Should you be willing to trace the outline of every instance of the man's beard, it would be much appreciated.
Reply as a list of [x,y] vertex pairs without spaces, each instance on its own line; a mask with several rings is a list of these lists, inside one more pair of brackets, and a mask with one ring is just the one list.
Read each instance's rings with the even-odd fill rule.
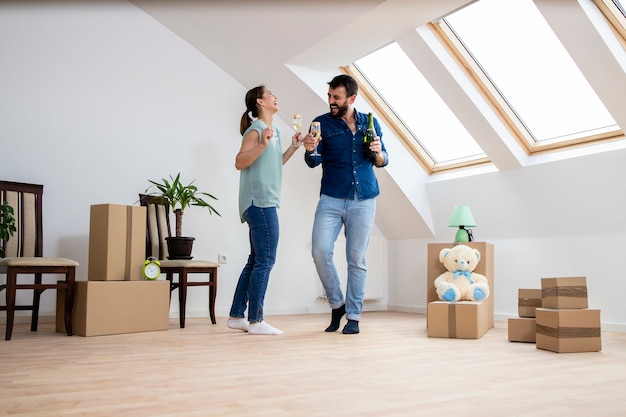
[[[331,105],[330,107],[330,111],[331,117],[338,119],[340,119],[347,113],[348,109],[349,109],[347,105],[341,106],[335,105]],[[337,113],[336,114],[332,112],[333,109],[337,109]]]

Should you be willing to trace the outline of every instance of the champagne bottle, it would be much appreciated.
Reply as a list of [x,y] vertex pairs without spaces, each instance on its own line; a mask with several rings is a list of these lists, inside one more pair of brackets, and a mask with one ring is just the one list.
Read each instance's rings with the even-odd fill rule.
[[370,112],[368,116],[368,126],[365,134],[363,140],[363,150],[365,158],[375,157],[377,153],[370,151],[370,144],[375,141],[376,132],[374,127],[373,118],[373,114]]

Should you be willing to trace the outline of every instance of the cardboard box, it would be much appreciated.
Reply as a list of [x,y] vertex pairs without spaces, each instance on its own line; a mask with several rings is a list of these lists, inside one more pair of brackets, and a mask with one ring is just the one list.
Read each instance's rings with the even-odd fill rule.
[[428,337],[452,338],[467,339],[478,339],[484,335],[489,329],[488,314],[488,306],[486,302],[480,302],[462,301],[456,302],[434,301],[427,304],[427,331]]
[[143,280],[142,267],[146,257],[146,208],[142,206],[130,206],[111,204],[91,205],[90,214],[88,281]]
[[[147,281],[77,281],[75,289],[75,299],[72,317],[72,327],[74,335],[87,336],[107,335],[139,332],[167,330],[169,326],[170,285],[167,280]],[[57,291],[57,298],[56,331],[64,333],[63,310],[65,291]]]
[[542,308],[560,309],[587,308],[588,304],[586,277],[559,277],[555,278],[541,278],[542,296]]
[[[484,301],[487,305],[488,328],[494,327],[494,297],[495,293],[494,282],[494,248],[492,244],[481,242],[464,242],[463,244],[472,248],[478,249],[481,254],[481,259],[474,271],[485,276],[488,280],[490,291],[489,297]],[[437,295],[434,282],[442,273],[446,272],[446,268],[439,260],[439,254],[442,249],[454,247],[454,243],[434,243],[428,245],[428,255],[427,263],[428,267],[427,274],[427,303],[435,301],[441,301]]]
[[512,317],[508,319],[508,340],[511,342],[522,342],[535,343],[536,339],[536,319],[533,317]]
[[535,308],[542,308],[542,289],[518,289],[518,314],[520,317],[524,317],[535,318]]
[[592,352],[601,350],[601,331],[600,310],[592,309],[557,309],[537,308],[536,313],[536,348],[562,353],[581,352]]

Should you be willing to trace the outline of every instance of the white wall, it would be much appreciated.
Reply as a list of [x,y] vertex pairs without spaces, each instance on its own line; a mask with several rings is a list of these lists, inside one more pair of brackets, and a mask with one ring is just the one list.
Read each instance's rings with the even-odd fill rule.
[[[88,246],[89,206],[102,203],[133,204],[151,180],[180,172],[189,180],[196,178],[200,188],[219,197],[216,206],[224,217],[209,216],[199,209],[185,213],[184,231],[196,236],[195,258],[215,260],[218,252],[228,253],[230,262],[220,268],[216,313],[226,317],[237,278],[248,254],[247,226],[239,222],[237,210],[238,173],[232,164],[240,142],[238,127],[247,89],[195,49],[133,5],[123,1],[76,5],[25,6],[1,4],[0,14],[0,179],[45,184],[45,255],[70,257],[79,261],[78,279],[86,280]],[[395,199],[412,181],[398,181],[397,173],[385,172],[384,184],[403,186],[381,195],[378,237],[403,229],[416,236],[387,241],[387,297],[378,303],[368,303],[367,309],[389,308],[425,312],[426,252],[427,243],[451,241],[455,232],[445,226],[453,204],[469,203],[479,225],[474,231],[477,240],[492,242],[495,247],[495,309],[498,316],[516,315],[518,287],[538,287],[542,276],[587,275],[590,307],[602,309],[603,327],[623,330],[626,325],[626,308],[619,298],[626,284],[615,270],[619,270],[626,225],[619,220],[626,207],[623,180],[626,176],[623,147],[610,152],[548,164],[538,159],[536,166],[501,173],[490,172],[468,177],[432,178],[416,192],[420,205],[433,216],[424,224],[404,225],[413,219],[393,212]],[[320,288],[310,255],[310,231],[319,188],[320,171],[306,168],[300,152],[285,166],[279,253],[266,298],[266,314],[287,314],[327,311],[327,306],[319,302]],[[189,293],[188,316],[207,316],[207,291],[198,287]],[[514,206],[527,215],[522,230],[511,227],[506,208]],[[44,293],[42,315],[54,314],[54,294]],[[416,197],[409,195],[400,213],[407,213]],[[284,132],[283,143],[288,144],[289,125],[277,120]],[[281,96],[280,85],[270,85],[274,92]],[[322,96],[319,113],[326,109]]]
[[[603,329],[626,331],[626,305],[622,300],[626,285],[620,271],[626,245],[624,241],[626,225],[620,218],[626,211],[626,199],[623,182],[626,177],[626,168],[622,162],[626,156],[626,150],[616,149],[608,152],[543,163],[517,170],[486,173],[480,175],[443,180],[432,179],[426,186],[436,229],[436,242],[453,242],[455,229],[445,226],[455,204],[469,204],[477,224],[473,231],[475,240],[493,243],[495,275],[494,304],[497,319],[517,315],[517,289],[522,288],[541,288],[541,277],[576,276],[587,276],[589,307],[601,309]],[[389,276],[396,278],[389,283],[389,308],[407,311],[426,312],[426,245],[434,240],[407,239],[389,242]]]
[[[44,255],[68,257],[79,261],[78,279],[87,280],[89,205],[105,203],[136,205],[137,195],[148,187],[148,179],[159,179],[180,171],[185,180],[197,179],[196,185],[220,198],[215,205],[223,217],[211,216],[199,209],[190,209],[185,214],[183,233],[196,236],[194,257],[216,261],[218,252],[229,253],[229,263],[220,268],[216,311],[218,315],[227,315],[236,281],[248,255],[247,226],[239,221],[237,203],[239,174],[234,167],[234,158],[240,145],[239,121],[244,109],[244,93],[250,86],[242,86],[187,43],[140,10],[126,2],[99,2],[94,4],[37,6],[0,5],[0,156],[0,179],[45,184]],[[326,307],[315,300],[320,293],[310,254],[310,230],[319,188],[319,171],[306,168],[299,151],[286,166],[284,174],[284,198],[279,213],[282,227],[277,264],[271,280],[266,300],[266,312],[303,312]],[[206,316],[208,293],[204,287],[189,292],[188,316]],[[54,313],[54,293],[43,295],[42,315]],[[285,146],[290,142],[290,127],[279,120]],[[172,314],[177,315],[177,307],[172,305]]]

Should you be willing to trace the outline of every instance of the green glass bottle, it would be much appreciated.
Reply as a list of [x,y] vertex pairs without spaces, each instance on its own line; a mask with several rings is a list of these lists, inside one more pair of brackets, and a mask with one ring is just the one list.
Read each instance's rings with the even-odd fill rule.
[[374,127],[373,118],[373,114],[370,112],[368,116],[368,125],[363,140],[363,150],[365,158],[375,157],[377,153],[370,151],[370,144],[375,141],[376,132]]

